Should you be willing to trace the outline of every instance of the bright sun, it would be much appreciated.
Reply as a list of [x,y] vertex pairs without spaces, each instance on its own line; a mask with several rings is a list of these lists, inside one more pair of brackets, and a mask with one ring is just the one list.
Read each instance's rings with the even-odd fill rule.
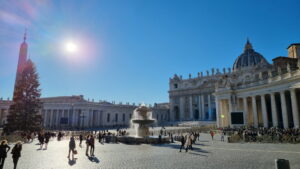
[[66,51],[72,53],[76,52],[78,48],[76,44],[73,42],[67,42],[65,45],[65,47]]

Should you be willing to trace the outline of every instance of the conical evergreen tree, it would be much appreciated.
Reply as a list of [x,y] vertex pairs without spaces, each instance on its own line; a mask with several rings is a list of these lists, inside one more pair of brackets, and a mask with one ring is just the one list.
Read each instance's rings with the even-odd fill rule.
[[13,103],[10,107],[9,112],[7,119],[7,123],[5,127],[5,132],[12,132],[17,130],[24,131],[39,131],[42,126],[42,118],[40,112],[41,107],[41,103],[40,99],[41,91],[39,88],[39,83],[38,79],[39,79],[34,63],[30,60],[28,60],[21,74],[21,78],[16,82],[14,94],[13,99]]

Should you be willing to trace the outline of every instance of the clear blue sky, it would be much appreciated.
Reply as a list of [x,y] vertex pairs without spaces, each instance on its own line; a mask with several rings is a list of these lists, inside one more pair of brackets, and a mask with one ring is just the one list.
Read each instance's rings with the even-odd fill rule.
[[[201,1],[197,0],[128,0],[74,0],[54,1],[34,0],[36,1],[0,0],[0,97],[7,98],[12,96],[18,57],[19,47],[23,37],[24,29],[28,29],[29,56],[35,62],[39,74],[43,97],[83,94],[87,98],[91,98],[111,101],[155,103],[154,102],[168,102],[168,80],[176,73],[186,78],[190,72],[195,77],[197,72],[209,70],[215,68],[231,67],[235,59],[242,51],[248,36],[256,51],[260,53],[270,62],[274,57],[287,55],[286,47],[291,43],[300,42],[300,0],[294,0],[234,0]],[[78,46],[78,53],[68,54],[62,49],[66,40],[72,39]]]

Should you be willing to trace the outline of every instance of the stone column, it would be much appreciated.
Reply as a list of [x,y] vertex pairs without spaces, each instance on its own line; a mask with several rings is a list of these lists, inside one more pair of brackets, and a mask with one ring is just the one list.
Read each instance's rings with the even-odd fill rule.
[[198,111],[199,115],[198,113],[199,119],[197,120],[202,120],[202,114],[201,116],[202,111],[201,104],[201,97],[199,94],[198,99]]
[[263,95],[265,94],[261,95],[261,100],[262,112],[263,120],[263,124],[265,128],[268,128],[268,120],[267,111],[266,104],[265,95]]
[[194,119],[193,114],[193,96],[189,96],[189,120],[193,120]]
[[278,115],[277,110],[275,97],[275,93],[271,93],[270,96],[271,94],[271,105],[272,115],[272,119],[273,127],[278,127],[278,118],[277,113]]
[[298,108],[296,95],[295,88],[293,88],[290,90],[291,100],[292,108],[293,118],[294,124],[294,128],[299,128],[299,113]]
[[286,101],[284,91],[282,91],[280,92],[281,104],[282,114],[283,120],[283,124],[284,128],[288,128],[289,127],[288,122],[287,112]]
[[228,100],[228,104],[229,108],[228,117],[229,126],[232,126],[231,115],[232,110],[233,112],[232,106],[233,108],[232,104],[231,95],[230,98]]
[[254,127],[258,127],[258,118],[257,109],[256,100],[255,96],[252,96],[252,102],[253,116]]
[[52,127],[53,126],[52,122],[53,124],[53,109],[51,109],[49,113],[50,119],[49,123],[49,127]]
[[243,112],[244,121],[244,125],[247,126],[248,122],[248,108],[247,101],[247,97],[244,97],[243,100],[243,108],[244,114]]
[[44,123],[43,121],[44,124],[43,125],[45,128],[47,124],[47,110],[45,108],[43,111],[42,109],[43,115],[44,120],[43,118]]
[[179,109],[180,113],[179,112],[180,116],[180,119],[179,120],[181,121],[185,119],[184,112],[184,97],[180,97],[180,105]]
[[212,111],[211,108],[212,110],[211,105],[211,96],[212,95],[208,94],[208,116],[209,114],[208,119],[211,120],[212,120]]
[[204,102],[205,102],[204,98],[204,94],[202,94],[201,97],[201,113],[202,119],[200,120],[205,120],[205,106]]
[[171,121],[175,121],[175,117],[174,106],[174,99],[173,98],[169,98],[170,106],[170,118],[169,116],[170,120]]
[[76,120],[77,119],[76,116],[76,109],[73,108],[72,110],[73,112],[72,116],[73,120],[72,121],[72,125],[73,127],[77,127],[78,124]]
[[217,127],[220,127],[220,116],[219,103],[220,105],[218,97],[216,95],[215,99],[216,107],[216,121]]
[[56,127],[60,126],[59,125],[59,116],[60,110],[57,110],[56,113]]

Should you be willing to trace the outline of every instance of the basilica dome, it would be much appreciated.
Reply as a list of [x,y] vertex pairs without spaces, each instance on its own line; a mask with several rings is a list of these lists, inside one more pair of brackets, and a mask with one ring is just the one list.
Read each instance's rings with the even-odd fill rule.
[[259,66],[268,66],[269,64],[265,58],[260,54],[257,51],[256,53],[248,39],[247,42],[245,46],[244,51],[235,61],[233,67],[233,71],[237,71],[243,69],[243,68]]

